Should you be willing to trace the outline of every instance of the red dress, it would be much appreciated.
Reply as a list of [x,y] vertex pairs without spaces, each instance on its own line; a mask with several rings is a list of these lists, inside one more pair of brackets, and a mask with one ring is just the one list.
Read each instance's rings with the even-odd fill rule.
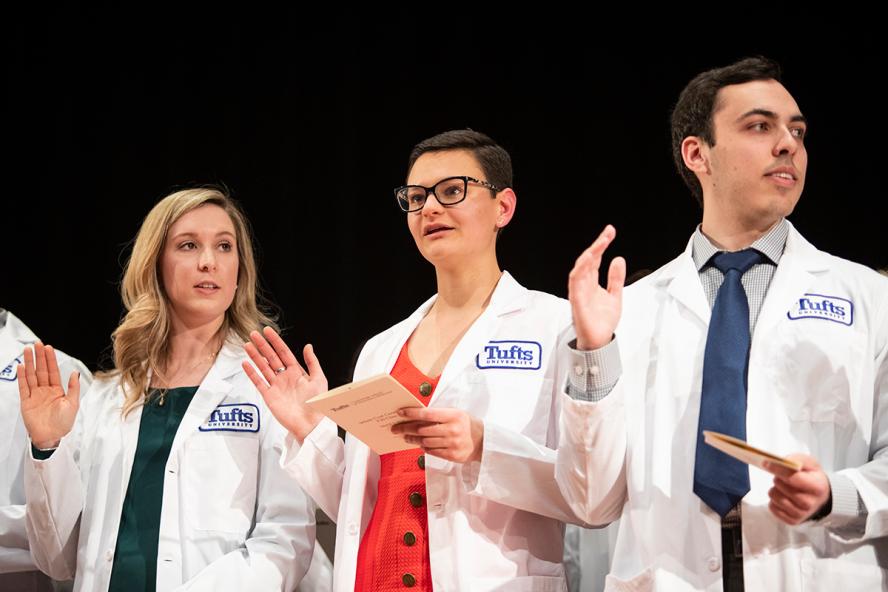
[[[420,448],[381,455],[377,500],[368,526],[361,540],[357,560],[355,592],[401,591],[408,589],[415,591],[432,591],[432,586],[429,554],[424,457]],[[410,361],[405,343],[391,372],[392,376],[413,394],[426,407],[440,377],[430,378],[421,373]]]

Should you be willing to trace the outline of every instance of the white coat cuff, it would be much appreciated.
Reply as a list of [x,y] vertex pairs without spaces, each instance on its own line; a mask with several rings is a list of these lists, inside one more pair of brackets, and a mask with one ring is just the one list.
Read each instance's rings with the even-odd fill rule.
[[856,538],[853,532],[857,530],[856,536],[863,536],[866,523],[867,511],[863,502],[853,481],[846,476],[838,473],[828,473],[827,476],[830,482],[832,501],[831,510],[829,514],[816,523],[831,529],[841,529],[845,534]]
[[[313,447],[323,453],[328,450],[335,449],[335,440],[339,438],[337,425],[331,420],[325,417],[306,437],[301,446],[293,434],[288,432],[284,440],[280,463],[281,467],[292,474],[298,472],[297,468],[304,462],[308,447]],[[327,457],[328,461],[335,463],[336,461]]]

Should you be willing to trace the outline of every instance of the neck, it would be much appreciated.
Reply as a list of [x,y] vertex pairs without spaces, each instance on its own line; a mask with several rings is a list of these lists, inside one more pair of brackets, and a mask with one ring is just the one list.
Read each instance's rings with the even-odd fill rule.
[[783,218],[762,220],[744,220],[734,216],[720,216],[704,209],[704,213],[701,230],[706,237],[718,248],[728,251],[737,251],[748,247],[770,231]]
[[494,255],[473,265],[447,266],[436,266],[437,287],[438,297],[435,303],[435,308],[438,314],[450,312],[456,313],[485,308],[494,289],[502,274]]
[[220,338],[218,334],[224,319],[224,315],[206,322],[189,323],[183,323],[174,313],[169,338],[169,353],[167,367],[175,367],[187,361],[203,357],[214,356],[218,351],[220,344]]

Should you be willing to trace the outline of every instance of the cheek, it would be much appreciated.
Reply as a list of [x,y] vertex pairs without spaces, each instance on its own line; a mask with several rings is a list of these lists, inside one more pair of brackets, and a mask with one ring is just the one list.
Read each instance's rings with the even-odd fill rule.
[[420,226],[421,221],[419,216],[412,214],[408,214],[407,222],[408,230],[411,235],[415,240],[419,238]]
[[176,278],[176,271],[177,267],[174,261],[169,256],[165,256],[161,263],[160,270],[160,280],[161,284],[168,293],[175,288],[177,283]]
[[233,260],[227,267],[225,274],[225,281],[226,285],[232,286],[231,289],[233,293],[236,287],[239,273],[239,260],[237,254],[234,254],[232,258]]
[[797,153],[796,162],[796,166],[801,172],[803,176],[806,174],[806,170],[808,161],[808,156],[806,150],[802,149],[801,151]]

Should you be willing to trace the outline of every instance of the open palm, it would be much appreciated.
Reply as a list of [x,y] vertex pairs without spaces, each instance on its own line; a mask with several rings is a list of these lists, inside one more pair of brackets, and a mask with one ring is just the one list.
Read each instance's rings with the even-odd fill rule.
[[243,368],[278,421],[301,441],[310,433],[323,417],[305,405],[305,401],[328,390],[327,381],[311,345],[306,345],[303,351],[307,372],[301,365],[284,341],[273,329],[266,327],[261,335],[257,330],[250,334],[251,341],[243,346],[255,366],[244,361]]
[[24,353],[24,364],[17,367],[17,380],[19,387],[22,418],[31,440],[37,448],[51,448],[57,446],[62,437],[69,433],[73,426],[79,406],[80,387],[79,382],[79,374],[75,372],[70,375],[67,396],[60,382],[60,374],[53,348],[38,342],[33,349],[27,348]]

